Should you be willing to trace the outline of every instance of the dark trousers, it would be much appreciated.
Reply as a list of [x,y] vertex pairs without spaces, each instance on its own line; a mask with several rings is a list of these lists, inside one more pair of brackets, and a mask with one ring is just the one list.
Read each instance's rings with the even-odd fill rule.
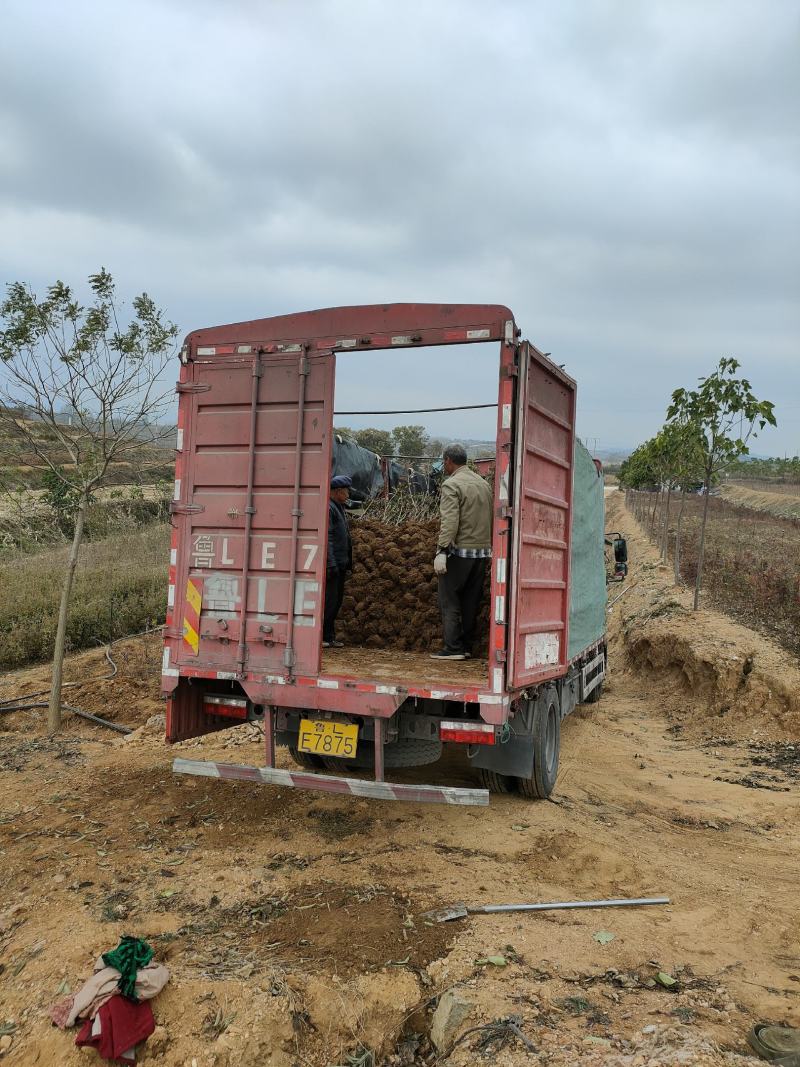
[[444,634],[444,649],[449,652],[472,652],[477,617],[484,585],[487,558],[469,559],[451,555],[447,561],[447,573],[438,577],[438,594]]
[[333,642],[335,638],[335,622],[343,601],[346,572],[344,568],[328,568],[327,572],[323,627],[323,642]]

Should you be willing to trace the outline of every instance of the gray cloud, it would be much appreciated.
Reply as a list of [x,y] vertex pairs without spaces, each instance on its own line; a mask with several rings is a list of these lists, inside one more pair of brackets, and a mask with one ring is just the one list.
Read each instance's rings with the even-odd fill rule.
[[[44,285],[59,275],[74,282],[105,263],[128,293],[146,287],[184,328],[332,304],[412,299],[509,303],[528,336],[567,365],[580,384],[580,430],[607,445],[633,444],[656,429],[671,390],[709,370],[721,355],[737,354],[758,391],[778,402],[779,430],[763,436],[758,450],[800,452],[798,261],[797,5],[789,0],[708,0],[704,3],[573,0],[558,5],[466,0],[390,5],[368,0],[240,3],[24,3],[6,2],[0,54],[0,278]],[[419,368],[408,366],[410,397],[429,388]],[[451,376],[438,376],[436,401],[458,392]],[[363,401],[383,408],[380,389]]]

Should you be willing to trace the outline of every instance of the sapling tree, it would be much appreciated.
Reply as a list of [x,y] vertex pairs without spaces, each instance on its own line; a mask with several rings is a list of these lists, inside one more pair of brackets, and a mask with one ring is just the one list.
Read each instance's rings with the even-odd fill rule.
[[0,428],[27,465],[47,474],[48,490],[71,517],[72,539],[63,582],[53,654],[53,670],[47,727],[51,735],[59,731],[61,716],[61,683],[70,598],[88,509],[94,493],[111,482],[116,466],[123,463],[141,470],[150,462],[155,467],[154,446],[172,431],[163,424],[170,406],[170,393],[161,377],[174,353],[177,328],[145,293],[135,298],[125,322],[111,275],[104,269],[89,278],[91,300],[83,307],[70,287],[58,280],[41,300],[23,282],[10,283],[0,309]]
[[[693,481],[698,481],[701,473],[699,439],[696,429],[692,425],[667,422],[653,440],[653,463],[661,490],[665,497],[660,536],[660,550],[662,561],[667,562],[668,551],[670,510],[672,495],[678,489],[682,489],[680,519],[685,501],[686,486]],[[676,543],[676,555],[680,551]]]
[[679,444],[675,451],[672,472],[675,486],[680,489],[680,503],[676,523],[673,565],[674,582],[677,586],[680,581],[681,533],[687,490],[701,480],[703,467],[703,453],[700,436],[696,428],[690,424],[668,424],[677,432]]
[[698,435],[704,499],[701,523],[693,606],[696,611],[699,605],[710,492],[714,479],[739,458],[749,452],[748,443],[766,424],[776,426],[773,403],[756,399],[748,379],[735,377],[740,365],[735,358],[722,358],[713,374],[699,380],[699,386],[693,390],[679,389],[674,391],[667,413],[668,423],[692,427]]

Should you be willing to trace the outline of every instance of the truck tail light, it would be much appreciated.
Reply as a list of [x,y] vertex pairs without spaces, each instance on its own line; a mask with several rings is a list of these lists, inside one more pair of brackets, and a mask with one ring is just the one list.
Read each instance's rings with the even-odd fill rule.
[[204,709],[207,714],[217,715],[246,721],[248,710],[248,699],[225,696],[219,696],[209,695],[204,697]]
[[495,745],[495,727],[490,724],[472,721],[440,721],[440,737],[442,741],[450,741],[462,743],[491,745]]

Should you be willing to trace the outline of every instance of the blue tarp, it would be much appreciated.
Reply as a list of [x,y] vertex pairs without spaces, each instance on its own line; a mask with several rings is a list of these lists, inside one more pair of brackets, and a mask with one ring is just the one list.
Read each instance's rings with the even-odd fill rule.
[[352,479],[353,487],[352,496],[356,499],[369,499],[379,496],[383,490],[383,478],[380,457],[353,441],[340,435],[336,434],[333,441],[332,476],[347,475]]

